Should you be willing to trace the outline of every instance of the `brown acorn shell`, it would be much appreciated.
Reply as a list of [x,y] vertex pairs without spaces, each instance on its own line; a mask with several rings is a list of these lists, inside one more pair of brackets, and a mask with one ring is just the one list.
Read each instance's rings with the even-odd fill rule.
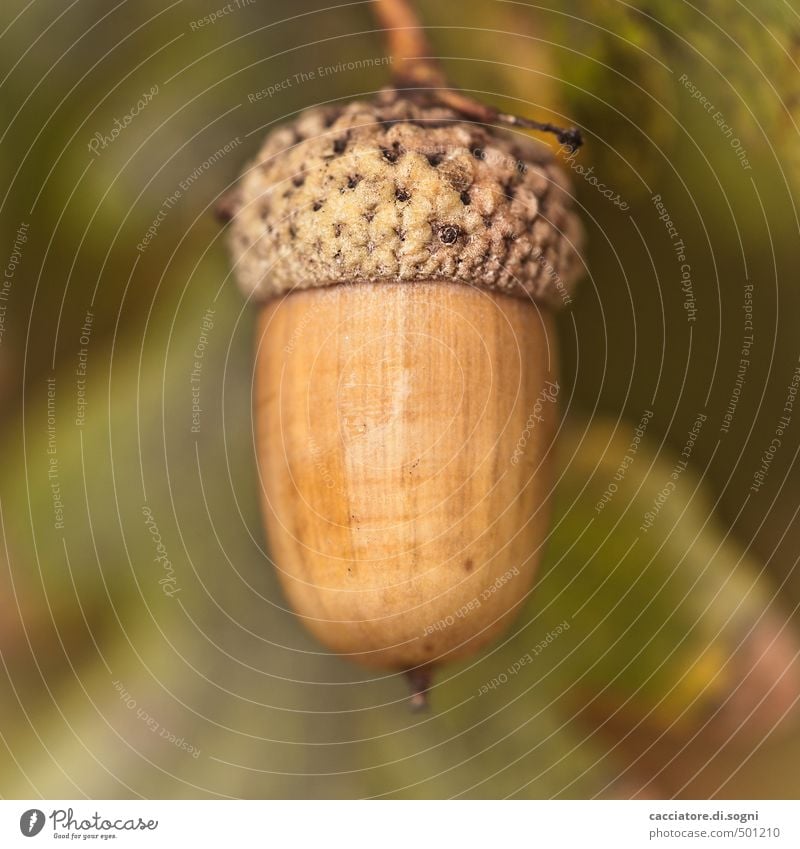
[[530,302],[480,289],[437,282],[347,284],[271,299],[259,312],[255,406],[263,508],[273,560],[292,607],[323,644],[366,665],[408,669],[467,655],[501,635],[526,601],[546,537],[552,481],[550,471],[558,391],[551,315]]

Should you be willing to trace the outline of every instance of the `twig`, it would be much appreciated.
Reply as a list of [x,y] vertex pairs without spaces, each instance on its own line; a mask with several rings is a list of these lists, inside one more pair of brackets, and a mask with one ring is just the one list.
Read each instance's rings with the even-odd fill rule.
[[490,124],[499,124],[551,133],[570,151],[576,151],[583,143],[582,133],[577,127],[564,128],[549,122],[541,122],[501,112],[488,105],[475,100],[464,93],[449,86],[445,75],[438,61],[433,55],[423,27],[409,0],[374,0],[372,7],[379,23],[385,30],[388,49],[394,62],[393,84],[396,89],[422,89],[435,101],[452,109],[473,121]]

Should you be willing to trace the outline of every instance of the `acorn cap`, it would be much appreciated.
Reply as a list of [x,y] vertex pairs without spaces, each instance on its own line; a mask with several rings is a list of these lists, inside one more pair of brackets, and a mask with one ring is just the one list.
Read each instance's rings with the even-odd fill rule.
[[570,301],[579,265],[580,224],[572,211],[568,183],[548,148],[524,136],[469,121],[448,107],[426,104],[395,90],[387,90],[371,101],[351,102],[344,106],[312,108],[301,113],[296,120],[270,133],[252,165],[243,173],[229,201],[230,241],[238,281],[245,294],[261,301],[295,290],[345,283],[450,280],[535,300],[557,309]]

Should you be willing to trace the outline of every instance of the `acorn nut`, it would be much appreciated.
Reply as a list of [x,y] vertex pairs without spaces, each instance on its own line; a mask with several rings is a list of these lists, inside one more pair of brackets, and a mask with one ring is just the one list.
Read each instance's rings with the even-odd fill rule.
[[239,286],[259,307],[254,404],[264,518],[274,561],[290,603],[306,625],[330,649],[370,666],[407,671],[413,704],[423,704],[434,665],[473,653],[502,634],[529,594],[548,528],[553,440],[557,422],[558,377],[553,312],[570,301],[578,264],[579,223],[570,209],[567,183],[548,149],[520,135],[475,123],[451,107],[388,89],[372,101],[306,110],[295,121],[271,133],[230,197],[230,245]]

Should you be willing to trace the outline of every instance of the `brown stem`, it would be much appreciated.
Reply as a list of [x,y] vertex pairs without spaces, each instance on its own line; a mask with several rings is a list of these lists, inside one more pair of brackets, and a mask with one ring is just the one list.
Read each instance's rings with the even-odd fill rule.
[[375,0],[372,7],[379,24],[384,28],[388,49],[394,64],[393,77],[396,87],[438,87],[446,84],[445,76],[438,62],[432,55],[432,51],[424,29],[416,13],[406,0]]
[[396,89],[423,89],[437,102],[448,107],[474,121],[489,124],[499,124],[554,133],[561,144],[571,151],[577,150],[584,143],[580,131],[577,127],[563,128],[548,122],[541,122],[501,112],[488,105],[473,99],[464,93],[449,86],[447,79],[438,61],[433,55],[423,27],[409,0],[374,0],[372,7],[378,21],[385,31],[388,49],[394,62],[393,82]]
[[431,685],[433,670],[431,666],[425,665],[406,670],[405,673],[409,686],[410,696],[409,704],[412,710],[416,712],[428,709],[428,692]]

